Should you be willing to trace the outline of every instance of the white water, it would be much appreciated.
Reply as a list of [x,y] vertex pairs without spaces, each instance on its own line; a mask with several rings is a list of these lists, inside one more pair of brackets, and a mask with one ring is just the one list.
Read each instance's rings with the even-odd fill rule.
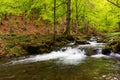
[[98,48],[97,53],[96,55],[92,55],[91,57],[96,58],[103,58],[101,57],[105,58],[109,58],[109,56],[107,55],[102,54],[102,48]]
[[78,64],[79,63],[87,57],[85,54],[85,52],[80,50],[80,49],[68,47],[66,50],[67,51],[58,51],[56,52],[54,51],[48,54],[39,55],[30,57],[31,58],[28,58],[16,61],[12,61],[12,64],[27,63],[41,61],[45,61],[58,59],[58,62],[61,62],[65,64]]
[[116,58],[120,60],[120,54],[111,52],[110,56],[114,58]]
[[[87,53],[83,50],[85,49],[81,50],[80,48],[90,48],[88,47],[96,48],[97,46],[97,54],[90,56],[89,57],[94,58],[104,58],[102,57],[106,58],[110,58],[110,56],[114,56],[117,57],[115,56],[119,57],[118,56],[120,57],[120,55],[115,54],[117,55],[111,53],[111,55],[109,56],[105,55],[102,54],[102,47],[106,45],[103,43],[98,43],[94,41],[93,42],[87,41],[91,44],[81,45],[80,45],[74,48],[70,47],[64,47],[60,49],[62,50],[57,51],[53,51],[53,52],[41,55],[31,56],[28,58],[18,60],[14,61],[11,61],[10,64],[21,64],[35,62],[41,61],[56,60],[57,63],[70,64],[78,64],[80,63],[88,57],[87,55],[84,55]],[[68,45],[72,45],[75,43],[72,43]],[[63,50],[64,48],[64,52]]]
[[95,54],[97,55],[93,55],[90,57],[97,58],[111,58],[109,56],[101,54]]

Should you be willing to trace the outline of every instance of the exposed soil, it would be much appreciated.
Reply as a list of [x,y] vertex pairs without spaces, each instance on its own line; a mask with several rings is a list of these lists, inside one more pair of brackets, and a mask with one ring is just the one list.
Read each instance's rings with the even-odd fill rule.
[[97,33],[94,29],[89,26],[88,32],[86,35],[86,32],[84,28],[82,29],[78,29],[76,33],[75,28],[72,24],[71,29],[71,33],[73,37],[69,37],[61,36],[65,31],[65,23],[57,23],[57,35],[56,42],[53,42],[53,28],[50,22],[48,22],[48,27],[46,27],[45,22],[45,21],[41,19],[41,20],[38,21],[34,19],[26,20],[22,17],[24,16],[8,16],[7,19],[3,18],[0,27],[0,55],[9,57],[10,56],[19,56],[31,54],[37,53],[35,54],[41,53],[48,52],[54,49],[56,48],[54,47],[59,47],[64,45],[68,43],[72,40],[73,42],[73,38],[78,40],[80,43],[85,39],[89,39],[93,34],[93,36],[97,34],[100,35],[102,34]]
[[[28,20],[28,23],[26,19],[26,21],[22,18],[24,17],[19,16],[15,17],[17,16],[13,16],[11,17],[9,18],[11,19],[4,19],[3,18],[2,23],[0,27],[0,33],[7,34],[11,33],[10,32],[10,27],[12,27],[12,29],[13,33],[18,34],[31,34],[38,33],[45,34],[46,30],[45,32],[45,26],[44,21],[41,20],[40,22],[33,20]],[[50,33],[52,31],[52,27],[50,31],[49,29]],[[36,22],[39,24],[35,25],[35,23]]]

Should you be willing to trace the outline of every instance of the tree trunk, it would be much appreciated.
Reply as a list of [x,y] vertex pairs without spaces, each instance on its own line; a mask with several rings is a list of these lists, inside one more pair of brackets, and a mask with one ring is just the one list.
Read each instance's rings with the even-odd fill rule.
[[26,28],[26,20],[25,16],[26,18],[25,11],[22,16],[23,23],[22,26],[22,30],[24,31],[28,30]]
[[11,35],[13,32],[13,24],[11,16],[11,13],[9,16],[9,23],[10,31],[9,31]]
[[71,0],[67,0],[67,11],[66,20],[67,24],[66,25],[66,31],[65,33],[68,37],[70,34],[70,22],[71,10],[70,8],[71,4]]
[[4,20],[8,20],[8,15],[6,13],[4,16]]
[[[48,22],[49,21],[45,20],[46,32],[46,34],[49,34],[48,23]],[[46,15],[47,13],[47,6],[48,5],[44,4],[44,9]]]
[[0,17],[0,27],[2,24],[2,17]]
[[89,22],[86,22],[85,26],[86,34],[89,34]]
[[79,25],[79,23],[78,18],[79,20],[78,16],[79,18],[78,13],[78,0],[76,0],[76,32],[77,34],[77,29]]
[[84,28],[83,29],[83,33],[85,33],[86,32],[85,27],[86,27],[85,22],[85,5],[84,8],[82,18],[82,25]]
[[56,0],[54,0],[54,33],[53,38],[54,42],[56,38],[56,33],[57,35],[56,30]]
[[118,22],[119,32],[120,30],[120,22]]
[[82,17],[82,26],[84,27],[82,32],[84,33],[85,31],[85,25],[84,14]]

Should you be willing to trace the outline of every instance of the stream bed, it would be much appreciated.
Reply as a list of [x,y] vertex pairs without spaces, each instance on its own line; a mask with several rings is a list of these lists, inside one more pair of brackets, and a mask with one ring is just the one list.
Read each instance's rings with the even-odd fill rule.
[[[120,80],[120,63],[119,58],[120,60],[120,55],[116,53],[117,54],[115,54],[111,52],[110,55],[103,55],[102,52],[102,48],[106,45],[103,43],[98,43],[94,41],[87,41],[91,44],[89,44],[74,46],[74,43],[68,44],[68,46],[62,48],[58,51],[53,51],[50,53],[39,55],[33,55],[26,57],[21,57],[16,59],[2,60],[1,59],[0,68],[0,80]],[[91,52],[94,52],[94,54],[89,56],[86,54]]]

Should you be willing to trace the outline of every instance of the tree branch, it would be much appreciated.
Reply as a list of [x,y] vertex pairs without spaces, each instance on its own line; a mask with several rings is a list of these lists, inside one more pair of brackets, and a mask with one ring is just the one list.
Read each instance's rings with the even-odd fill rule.
[[55,7],[57,8],[64,4],[66,4],[66,2],[63,2],[61,3]]
[[120,4],[119,6],[118,4],[113,2],[109,0],[106,0],[109,2],[119,8],[120,8]]

